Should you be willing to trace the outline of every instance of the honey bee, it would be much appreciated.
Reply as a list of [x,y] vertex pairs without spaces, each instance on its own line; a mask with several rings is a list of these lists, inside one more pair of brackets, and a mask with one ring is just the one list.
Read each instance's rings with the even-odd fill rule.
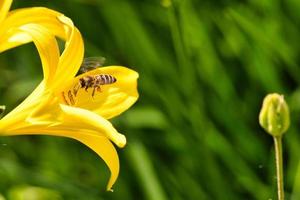
[[76,97],[78,91],[80,88],[84,88],[86,92],[88,89],[89,88],[93,88],[92,96],[93,98],[96,90],[97,88],[97,91],[101,92],[101,85],[106,85],[115,83],[117,80],[114,76],[107,74],[99,74],[95,75],[88,75],[83,77],[79,79],[79,82],[75,88],[74,86],[73,92]]
[[[117,80],[114,76],[107,74],[97,74],[95,75],[86,75],[79,79],[78,83],[74,86],[72,92],[70,89],[67,96],[69,100],[68,102],[66,98],[63,91],[63,97],[66,103],[74,105],[75,103],[74,97],[75,98],[76,97],[79,90],[84,88],[87,93],[89,88],[90,88],[94,89],[92,91],[92,95],[90,96],[94,97],[96,90],[100,92],[101,92],[101,86],[115,83]],[[103,65],[105,58],[101,57],[87,57],[89,58],[85,58],[81,66],[78,74],[81,74],[90,71],[99,67]]]

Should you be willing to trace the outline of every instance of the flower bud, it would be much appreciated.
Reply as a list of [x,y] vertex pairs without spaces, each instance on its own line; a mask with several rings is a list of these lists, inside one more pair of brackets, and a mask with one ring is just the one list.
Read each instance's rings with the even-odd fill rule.
[[284,99],[284,96],[276,93],[272,93],[274,94],[268,94],[264,99],[262,107],[259,116],[259,122],[262,127],[270,134],[273,136],[282,136],[282,134],[289,128],[290,122],[289,109]]

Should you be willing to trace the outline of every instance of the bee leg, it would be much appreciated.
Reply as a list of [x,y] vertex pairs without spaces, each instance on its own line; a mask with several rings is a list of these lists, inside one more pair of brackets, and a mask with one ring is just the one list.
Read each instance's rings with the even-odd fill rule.
[[71,91],[69,89],[68,93],[68,97],[72,106],[73,104],[74,106],[75,102]]
[[98,85],[97,90],[98,92],[102,92],[100,85],[99,87]]
[[87,92],[88,86],[87,87],[86,85],[85,90],[87,93],[88,91]]
[[93,89],[92,96],[94,99],[95,91],[97,87],[94,87]]
[[77,93],[80,88],[80,85],[79,84],[73,88],[73,92],[75,97],[76,97]]
[[63,91],[62,94],[63,99],[67,105],[70,105],[66,98],[65,93]]

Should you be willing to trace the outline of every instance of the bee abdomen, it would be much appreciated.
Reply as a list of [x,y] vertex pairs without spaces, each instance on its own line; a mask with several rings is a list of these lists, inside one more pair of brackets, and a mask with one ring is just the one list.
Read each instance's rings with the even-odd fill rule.
[[114,76],[106,74],[101,74],[97,76],[97,78],[99,81],[101,85],[111,84],[116,82],[117,80]]

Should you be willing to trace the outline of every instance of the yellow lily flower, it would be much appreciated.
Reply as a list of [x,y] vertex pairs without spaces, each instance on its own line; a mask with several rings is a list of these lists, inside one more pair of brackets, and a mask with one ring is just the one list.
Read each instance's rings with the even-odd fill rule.
[[[111,66],[98,68],[75,77],[82,62],[84,51],[83,42],[80,33],[69,18],[58,12],[45,8],[28,8],[9,11],[12,0],[0,0],[0,52],[33,41],[38,50],[42,62],[44,78],[34,91],[17,107],[0,120],[0,135],[6,136],[32,134],[41,134],[67,137],[75,139],[86,145],[96,152],[105,162],[111,171],[111,176],[106,189],[110,190],[118,177],[119,169],[119,161],[117,153],[113,145],[110,140],[120,147],[124,147],[126,143],[126,137],[118,132],[107,119],[114,117],[128,109],[138,99],[137,84],[138,75],[134,70],[119,66]],[[116,83],[102,84],[94,94],[92,94],[94,87],[83,88],[80,84],[80,79],[88,77],[96,77],[102,75],[108,75],[116,79]],[[55,36],[65,40],[65,48],[60,56],[58,45]]]

